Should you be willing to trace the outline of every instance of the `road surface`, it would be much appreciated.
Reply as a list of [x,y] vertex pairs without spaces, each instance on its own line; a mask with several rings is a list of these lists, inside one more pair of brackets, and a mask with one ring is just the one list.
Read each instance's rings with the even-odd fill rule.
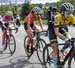
[[[14,35],[16,40],[16,52],[12,55],[14,56],[10,56],[9,50],[8,49],[2,54],[0,54],[0,68],[42,68],[42,66],[38,60],[36,53],[35,51],[34,54],[28,61],[27,59],[24,48],[24,38],[26,35],[26,31],[25,33],[24,29],[22,25],[19,29],[19,31],[16,35],[14,31],[13,32]],[[69,33],[73,38],[75,35],[75,30],[74,32],[75,28],[73,27],[69,27]],[[2,33],[0,29],[0,44],[1,46],[2,38]],[[44,38],[47,43],[49,43],[49,41],[47,37],[41,37]],[[73,61],[73,68],[75,68],[75,65]],[[62,41],[63,43],[63,41],[59,39],[60,44]],[[48,28],[46,27],[48,26],[44,26],[44,29]],[[67,65],[64,67],[67,68]],[[61,47],[62,46],[58,47],[61,48]]]

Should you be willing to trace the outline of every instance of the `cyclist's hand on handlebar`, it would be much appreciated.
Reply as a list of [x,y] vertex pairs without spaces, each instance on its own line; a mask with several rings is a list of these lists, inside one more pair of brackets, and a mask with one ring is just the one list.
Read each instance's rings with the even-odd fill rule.
[[68,38],[64,40],[64,41],[66,45],[70,45],[71,42],[69,41],[72,40]]
[[48,31],[43,29],[42,32],[46,32]]

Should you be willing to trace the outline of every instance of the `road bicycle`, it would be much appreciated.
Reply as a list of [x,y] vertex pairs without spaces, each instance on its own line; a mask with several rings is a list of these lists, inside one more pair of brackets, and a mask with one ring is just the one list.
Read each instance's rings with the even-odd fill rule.
[[4,52],[7,48],[8,46],[9,48],[10,54],[13,55],[16,49],[16,43],[15,38],[12,33],[12,30],[16,30],[17,33],[17,29],[15,28],[13,29],[5,28],[5,38],[3,39],[4,41],[3,50]]
[[[60,56],[61,51],[59,51],[59,53],[58,57],[59,55],[58,60],[59,60],[57,64],[58,67],[56,68],[63,68],[66,62],[68,61],[68,66],[67,64],[68,67],[66,68],[75,68],[73,66],[75,65],[72,65],[73,61],[75,61],[75,38],[71,38],[69,41],[70,43],[66,49],[70,50],[69,51],[65,56],[64,56],[62,52],[62,55],[64,58],[63,61],[61,61]],[[50,44],[46,44],[46,45],[43,50],[43,68],[53,68],[53,66],[52,59],[53,61],[52,57],[52,53],[53,51]],[[58,44],[58,46],[61,45],[67,45],[64,43],[60,43],[62,44]],[[68,48],[69,48],[70,49],[68,49]]]
[[[42,32],[43,31],[39,32],[39,31],[37,31],[33,33],[33,41],[29,44],[29,45],[27,45],[27,41],[28,41],[28,36],[25,37],[25,39],[24,39],[24,48],[27,55],[27,57],[30,57],[34,53],[35,50],[37,54],[37,56],[40,62],[42,63],[43,62],[43,59],[42,59],[42,52],[43,52],[43,49],[46,44],[46,42],[40,36],[45,35],[46,34],[46,32]],[[27,46],[29,47],[27,48]],[[35,47],[33,48],[33,47]],[[34,39],[35,38],[35,39]],[[33,41],[34,41],[34,42]],[[33,42],[33,43],[32,42]]]

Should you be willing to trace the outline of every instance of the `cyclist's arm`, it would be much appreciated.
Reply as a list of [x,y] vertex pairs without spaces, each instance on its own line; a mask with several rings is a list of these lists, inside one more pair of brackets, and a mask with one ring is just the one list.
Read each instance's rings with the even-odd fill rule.
[[54,27],[55,33],[57,36],[58,37],[63,40],[67,38],[66,36],[65,36],[59,32],[59,27],[55,27],[55,29]]
[[56,36],[63,40],[67,38],[67,37],[60,33],[59,30],[59,26],[61,26],[59,22],[59,18],[57,17],[55,17],[54,22],[54,29]]
[[5,28],[6,28],[5,23],[4,21],[1,21],[1,26]]
[[6,20],[6,17],[4,15],[1,21],[2,25],[0,26],[4,26],[2,27],[6,28],[5,24]]
[[41,16],[39,16],[39,22],[42,30],[43,30],[43,26]]
[[15,21],[14,17],[12,15],[11,17],[11,21],[10,22],[15,26],[13,27],[17,27]]

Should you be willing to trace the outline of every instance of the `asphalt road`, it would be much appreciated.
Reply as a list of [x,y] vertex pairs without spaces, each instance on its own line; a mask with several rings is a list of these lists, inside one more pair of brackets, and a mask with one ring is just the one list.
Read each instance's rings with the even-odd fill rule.
[[[27,59],[24,48],[24,38],[26,35],[26,31],[25,33],[24,29],[22,25],[19,29],[19,31],[16,35],[14,31],[13,32],[14,35],[16,40],[16,52],[11,56],[10,57],[10,53],[8,48],[3,54],[0,54],[0,68],[42,68],[42,66],[38,60],[36,53],[35,51],[33,55],[28,61]],[[73,38],[75,35],[75,30],[74,32],[75,28],[73,27],[69,27],[69,33]],[[2,33],[0,29],[0,44],[1,46],[2,38]],[[43,40],[44,38],[46,42],[49,43],[49,41],[47,37],[42,36]],[[58,39],[60,43],[63,42],[62,40]],[[73,61],[73,68],[75,68],[75,65]],[[48,28],[46,27],[48,26],[44,26],[44,29]],[[67,65],[65,65],[65,68],[67,68]],[[61,45],[59,48],[61,49]],[[40,29],[40,28],[39,27],[39,29]]]

